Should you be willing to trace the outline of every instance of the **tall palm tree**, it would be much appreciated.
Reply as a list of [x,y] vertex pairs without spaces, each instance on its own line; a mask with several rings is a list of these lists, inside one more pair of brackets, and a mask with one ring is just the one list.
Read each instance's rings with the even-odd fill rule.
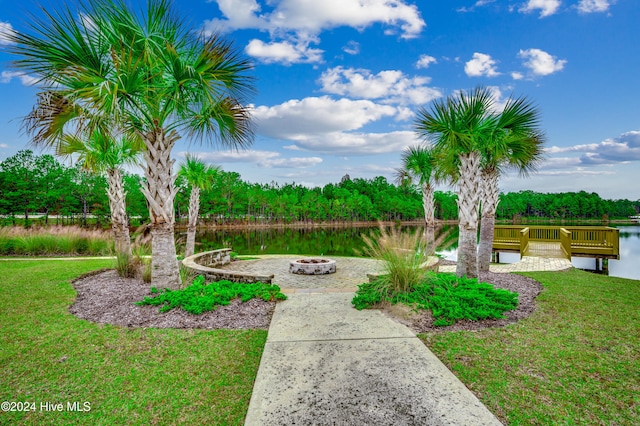
[[174,235],[174,199],[177,191],[173,171],[172,148],[183,132],[191,137],[228,147],[245,147],[253,141],[253,131],[248,108],[244,106],[253,90],[252,79],[246,74],[251,68],[250,62],[239,55],[230,44],[217,35],[207,36],[197,34],[174,13],[170,0],[149,0],[146,12],[136,13],[129,9],[124,0],[87,0],[78,12],[65,7],[56,12],[42,10],[44,18],[31,21],[29,31],[9,33],[8,51],[21,57],[13,63],[15,68],[36,76],[47,91],[56,93],[56,97],[89,112],[85,115],[69,114],[57,118],[62,126],[66,122],[76,122],[76,126],[91,129],[105,116],[122,126],[126,133],[139,135],[144,143],[145,179],[142,190],[149,205],[152,240],[152,281],[156,286],[179,288],[180,282]]
[[429,110],[421,108],[414,123],[415,131],[423,138],[431,141],[436,150],[442,153],[441,159],[443,168],[447,169],[458,187],[459,240],[456,274],[460,276],[478,277],[477,260],[477,238],[480,172],[481,158],[479,147],[494,125],[495,117],[490,114],[492,106],[492,94],[488,89],[480,87],[469,93],[460,92],[443,100],[435,100]]
[[433,241],[435,234],[435,220],[434,185],[439,179],[438,170],[437,157],[433,148],[426,145],[415,145],[406,148],[403,152],[402,157],[402,165],[401,169],[397,171],[397,179],[398,183],[411,183],[416,181],[420,187],[423,201],[423,206],[426,228],[426,234],[428,241]]
[[219,166],[208,165],[198,158],[194,156],[187,154],[184,161],[180,166],[178,174],[185,178],[187,182],[191,187],[189,207],[189,218],[187,232],[187,237],[185,253],[185,258],[194,254],[196,229],[200,204],[200,191],[210,189],[220,168]]
[[94,173],[106,173],[108,185],[107,190],[110,207],[112,228],[114,235],[116,251],[131,256],[131,246],[126,209],[126,194],[123,183],[122,166],[128,164],[132,165],[137,163],[141,151],[143,147],[139,139],[130,139],[123,137],[115,141],[105,132],[96,128],[87,140],[71,135],[65,135],[56,148],[56,154],[62,156],[78,155],[78,161],[84,169]]
[[480,146],[482,161],[481,185],[482,203],[480,233],[480,241],[478,251],[478,265],[479,271],[489,271],[494,234],[495,216],[499,199],[499,189],[498,185],[499,177],[504,168],[515,168],[524,176],[535,170],[542,158],[544,137],[539,127],[539,111],[524,97],[514,99],[509,97],[502,112],[496,113],[497,118],[494,122],[494,128]]

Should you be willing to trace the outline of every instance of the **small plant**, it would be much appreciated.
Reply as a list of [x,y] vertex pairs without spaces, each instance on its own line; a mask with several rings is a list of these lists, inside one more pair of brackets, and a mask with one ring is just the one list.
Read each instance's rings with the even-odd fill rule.
[[141,301],[135,303],[139,305],[149,305],[160,306],[160,312],[167,312],[175,308],[180,308],[192,314],[201,314],[208,311],[214,310],[219,306],[229,304],[231,300],[239,298],[244,302],[256,297],[261,298],[266,301],[283,300],[287,297],[280,292],[278,285],[259,283],[235,283],[225,280],[209,283],[205,283],[204,277],[200,275],[188,286],[180,290],[174,290],[166,289],[160,292],[156,292],[154,297],[146,297]]
[[137,276],[140,266],[140,258],[138,257],[132,256],[125,252],[116,252],[116,270],[119,276],[125,278],[134,278]]
[[152,279],[152,270],[151,259],[149,258],[144,258],[142,261],[142,270],[141,277],[144,283],[151,283]]
[[478,279],[464,278],[458,278],[453,274],[428,272],[425,276],[424,280],[409,291],[392,294],[382,292],[378,282],[361,284],[352,302],[355,308],[360,310],[374,306],[386,301],[394,304],[401,302],[421,310],[431,310],[434,320],[433,326],[448,326],[461,319],[475,320],[504,318],[504,312],[515,309],[518,304],[518,294],[510,291],[494,288],[491,284],[478,282]]
[[194,281],[196,277],[196,272],[193,270],[186,267],[181,263],[179,265],[180,277],[182,285],[183,286],[187,286],[188,284],[189,283]]
[[415,285],[421,282],[427,269],[428,259],[432,256],[439,241],[445,237],[441,236],[437,241],[426,241],[419,231],[412,233],[403,233],[393,226],[388,232],[385,227],[380,226],[380,236],[376,239],[366,236],[362,236],[365,243],[364,254],[383,261],[386,274],[381,277],[376,285],[382,295],[387,294],[396,294],[409,291]]

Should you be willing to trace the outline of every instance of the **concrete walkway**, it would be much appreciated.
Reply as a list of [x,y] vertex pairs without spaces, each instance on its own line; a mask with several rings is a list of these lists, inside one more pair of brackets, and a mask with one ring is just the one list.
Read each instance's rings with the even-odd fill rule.
[[[319,277],[311,277],[288,274],[288,261],[296,256],[264,256],[259,260],[241,265],[247,270],[274,273],[274,281],[288,293],[288,300],[278,303],[272,320],[245,422],[246,426],[269,425],[497,425],[502,424],[485,407],[408,328],[376,310],[356,311],[350,303],[357,285],[367,281],[366,274],[381,271],[382,265],[370,259],[337,258],[338,273]],[[525,258],[519,263],[508,265],[492,265],[491,270],[497,272],[540,270],[559,270],[571,267],[571,263],[556,259]],[[456,266],[445,266],[440,269],[454,271]]]
[[[529,256],[525,256],[518,262],[510,264],[496,264],[490,265],[490,272],[502,273],[536,271],[556,271],[569,269],[573,266],[568,259],[554,258],[546,258]],[[453,265],[439,266],[439,272],[455,272],[457,266]]]
[[433,354],[408,328],[390,319],[377,310],[356,311],[351,305],[352,293],[308,293],[289,295],[289,299],[278,304],[272,320],[250,403],[245,425],[483,425],[498,425],[502,424],[486,408]]

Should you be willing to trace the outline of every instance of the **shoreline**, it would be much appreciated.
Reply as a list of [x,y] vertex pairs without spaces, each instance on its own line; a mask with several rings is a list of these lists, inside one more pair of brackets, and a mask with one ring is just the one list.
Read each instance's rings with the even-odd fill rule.
[[[230,223],[226,224],[206,223],[198,224],[196,228],[205,230],[226,229],[277,229],[281,228],[308,229],[318,228],[322,229],[331,228],[368,228],[377,227],[381,225],[386,227],[393,226],[424,226],[424,220],[411,220],[409,221],[368,221],[346,222],[324,222],[260,223]],[[596,220],[577,220],[573,221],[561,220],[522,220],[518,221],[508,220],[496,220],[495,225],[541,226],[547,225],[560,226],[572,226],[587,225],[599,226],[622,225],[640,225],[640,223],[631,219],[613,219],[608,221]],[[458,220],[440,220],[436,222],[436,227],[447,225],[458,225]],[[187,224],[176,224],[175,229],[180,230],[187,229]]]

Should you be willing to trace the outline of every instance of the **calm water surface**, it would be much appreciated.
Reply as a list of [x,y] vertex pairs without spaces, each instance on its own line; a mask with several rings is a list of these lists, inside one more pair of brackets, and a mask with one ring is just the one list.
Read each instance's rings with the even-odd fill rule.
[[[357,256],[365,246],[361,235],[375,235],[377,228],[373,227],[326,228],[315,228],[295,229],[289,228],[271,229],[199,231],[196,239],[201,245],[201,250],[229,247],[240,254],[300,254],[332,256]],[[620,226],[620,260],[609,260],[609,275],[640,280],[640,225],[635,226]],[[453,226],[444,230],[449,233],[445,243],[438,251],[444,258],[455,260],[457,248],[457,227]],[[595,270],[595,260],[591,258],[574,258],[571,262],[576,268]],[[501,253],[500,258],[502,263],[511,263],[519,260],[519,254]]]

